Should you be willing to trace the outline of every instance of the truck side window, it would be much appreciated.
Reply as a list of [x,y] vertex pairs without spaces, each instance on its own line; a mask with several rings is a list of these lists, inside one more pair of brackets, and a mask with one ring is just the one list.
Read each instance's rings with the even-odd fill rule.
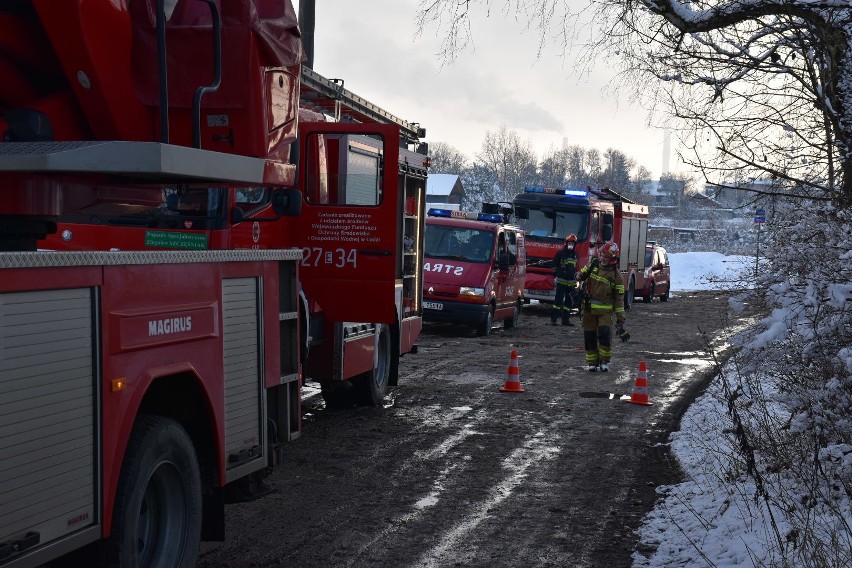
[[507,245],[509,264],[512,265],[517,262],[517,244],[516,233],[510,231],[506,231],[507,241]]
[[337,205],[375,206],[382,202],[382,174],[384,153],[382,140],[367,136],[332,134],[312,134],[305,143],[306,159],[305,194],[308,202],[314,204]]
[[236,189],[235,196],[235,205],[247,214],[256,210],[262,207],[268,203],[270,199],[270,192],[268,188],[258,187],[241,187]]
[[500,232],[498,238],[496,253],[496,258],[499,263],[501,257],[507,253],[506,232]]
[[599,232],[600,228],[600,212],[594,211],[592,217],[592,222],[590,231],[589,242],[592,244],[596,244],[598,241]]

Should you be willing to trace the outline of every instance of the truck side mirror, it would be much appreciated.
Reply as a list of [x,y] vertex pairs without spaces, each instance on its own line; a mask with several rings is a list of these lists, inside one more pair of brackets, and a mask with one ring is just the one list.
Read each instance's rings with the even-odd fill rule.
[[521,219],[529,219],[529,209],[525,207],[515,207],[514,212],[516,218]]
[[302,201],[302,196],[301,191],[294,189],[277,189],[272,196],[272,207],[276,214],[280,216],[297,216],[301,213]]

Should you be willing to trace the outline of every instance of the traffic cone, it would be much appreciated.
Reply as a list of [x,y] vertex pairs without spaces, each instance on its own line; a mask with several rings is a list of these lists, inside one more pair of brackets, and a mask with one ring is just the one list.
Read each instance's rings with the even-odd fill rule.
[[524,390],[520,383],[518,361],[518,355],[516,350],[511,350],[510,363],[507,370],[507,377],[503,386],[499,389],[504,392],[524,392]]
[[649,400],[647,382],[647,375],[646,362],[641,360],[637,375],[635,380],[635,384],[630,398],[627,402],[644,405],[649,405],[653,404]]

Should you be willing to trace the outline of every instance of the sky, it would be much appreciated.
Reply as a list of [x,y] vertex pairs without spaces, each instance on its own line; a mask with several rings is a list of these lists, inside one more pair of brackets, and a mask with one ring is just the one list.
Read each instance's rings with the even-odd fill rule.
[[[472,21],[473,44],[452,63],[444,64],[437,55],[442,33],[433,25],[419,35],[414,21],[420,0],[371,0],[365,3],[348,0],[321,0],[317,2],[314,44],[314,70],[327,78],[343,78],[345,88],[401,118],[427,128],[426,142],[447,142],[471,158],[481,151],[486,132],[499,130],[502,126],[517,131],[522,140],[529,140],[539,159],[548,150],[562,148],[564,138],[569,144],[602,150],[616,148],[658,177],[663,167],[664,131],[646,126],[647,113],[625,97],[604,89],[614,76],[602,61],[591,75],[581,76],[574,72],[575,62],[562,59],[555,41],[537,60],[538,33],[524,30],[525,22],[503,12],[504,3],[498,0],[488,19],[480,7]],[[672,155],[670,170],[679,170]],[[568,0],[580,6],[583,0]]]
[[[754,484],[742,483],[736,485],[725,482],[732,467],[723,456],[736,453],[731,444],[732,423],[721,395],[721,386],[717,376],[704,394],[691,405],[681,420],[681,429],[671,435],[669,445],[684,472],[684,482],[656,488],[660,498],[653,510],[644,517],[638,533],[644,553],[635,551],[633,568],[665,568],[676,566],[683,568],[777,566],[781,564],[774,547],[772,523],[762,502],[756,505]],[[676,303],[678,294],[688,291],[721,289],[715,282],[729,280],[739,270],[753,270],[754,257],[730,256],[707,252],[669,253],[672,276],[672,301]],[[814,507],[812,526],[833,526],[833,517],[819,518],[821,509]],[[852,503],[847,499],[837,507],[844,510],[847,526],[852,523]],[[784,515],[774,510],[774,520],[783,536],[790,530],[784,523]],[[772,381],[760,380],[766,396],[776,396]],[[790,496],[801,490],[790,483],[784,489]],[[729,376],[736,372],[732,364],[724,369]],[[653,403],[653,386],[649,381],[649,398]],[[852,453],[846,456],[848,467],[852,469]],[[784,318],[782,313],[773,317]]]

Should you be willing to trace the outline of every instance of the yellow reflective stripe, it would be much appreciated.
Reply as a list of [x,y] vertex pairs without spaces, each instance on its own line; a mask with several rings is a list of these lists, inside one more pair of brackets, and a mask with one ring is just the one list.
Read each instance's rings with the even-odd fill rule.
[[605,303],[598,300],[591,299],[590,304],[592,308],[600,308],[612,310],[613,308],[614,307],[610,304]]
[[623,313],[625,311],[624,308],[616,308],[615,311],[615,313]]
[[622,284],[620,284],[616,286],[616,291],[621,294],[624,294],[625,290],[624,285]]

